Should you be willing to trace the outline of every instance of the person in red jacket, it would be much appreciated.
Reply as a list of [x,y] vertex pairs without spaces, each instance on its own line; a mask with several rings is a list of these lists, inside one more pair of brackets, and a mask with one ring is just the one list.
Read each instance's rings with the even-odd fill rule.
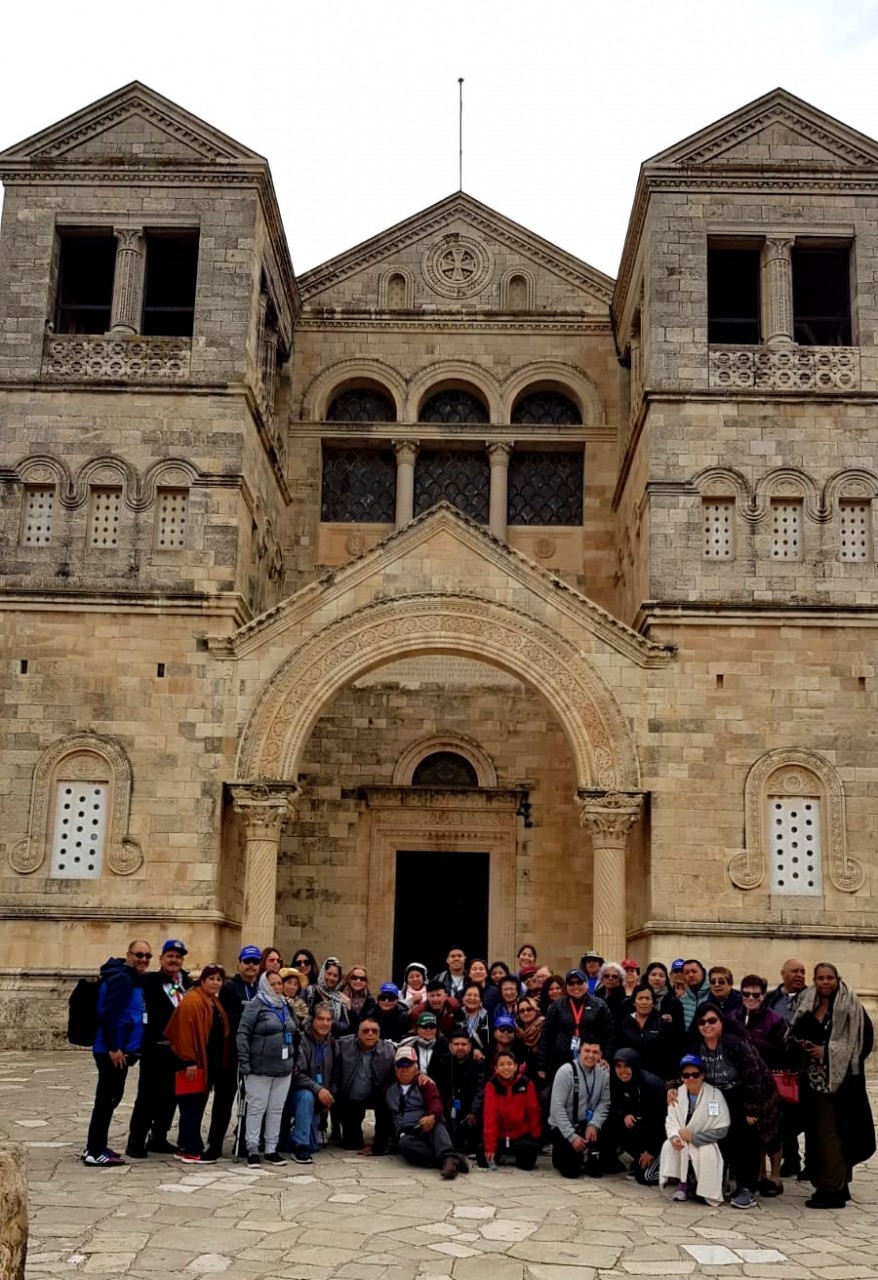
[[533,1170],[538,1155],[542,1128],[542,1118],[538,1095],[534,1085],[517,1062],[512,1052],[502,1049],[497,1055],[494,1074],[485,1087],[483,1113],[483,1147],[488,1170],[496,1169],[501,1156],[506,1153],[512,1154],[518,1169]]

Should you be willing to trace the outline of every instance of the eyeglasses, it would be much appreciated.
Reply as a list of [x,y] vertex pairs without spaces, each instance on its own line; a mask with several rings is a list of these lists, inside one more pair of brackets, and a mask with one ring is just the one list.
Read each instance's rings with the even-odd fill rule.
[[743,991],[741,996],[745,999],[761,1000],[763,994],[761,991]]
[[709,1017],[701,1020],[698,1025],[701,1026],[716,1025],[720,1025],[720,1019],[713,1017]]
[[366,982],[366,975],[352,974],[349,981]]
[[605,984],[609,982],[621,981],[622,980],[619,975],[611,973],[604,975],[602,980]]
[[379,994],[378,999],[379,1002],[384,1002],[395,1003],[399,999],[395,996],[388,994]]
[[361,1027],[359,1032],[363,1035],[370,1036],[378,1036],[379,1032],[377,1028]]
[[570,979],[567,983],[568,986],[580,986],[585,985],[582,979]]
[[134,958],[140,960],[152,960],[152,953],[150,952],[130,951],[128,954]]
[[702,1073],[698,1071],[682,1072],[680,1077],[685,1080],[688,1079],[697,1079],[702,1077]]
[[728,985],[728,979],[721,977],[716,977],[709,980],[709,986],[720,985]]

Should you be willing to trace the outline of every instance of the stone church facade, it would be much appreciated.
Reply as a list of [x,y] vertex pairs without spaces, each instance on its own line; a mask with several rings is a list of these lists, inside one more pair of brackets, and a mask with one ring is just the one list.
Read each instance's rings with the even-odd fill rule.
[[382,979],[413,959],[434,965],[452,941],[493,961],[530,939],[556,968],[592,945],[610,958],[691,955],[772,976],[788,953],[836,960],[860,994],[875,996],[875,683],[878,354],[878,144],[778,89],[643,164],[616,281],[460,192],[309,272],[295,275],[266,160],[137,82],[0,154],[5,194],[0,249],[0,593],[3,617],[0,874],[0,1043],[47,1042],[63,1024],[63,991],[134,937],[183,936],[196,963],[233,960],[242,941],[335,953]]

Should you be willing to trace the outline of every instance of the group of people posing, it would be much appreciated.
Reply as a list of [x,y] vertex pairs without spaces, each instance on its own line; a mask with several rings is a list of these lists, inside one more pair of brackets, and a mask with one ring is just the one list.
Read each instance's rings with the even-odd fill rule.
[[[783,1192],[783,1176],[812,1182],[809,1208],[841,1208],[847,1203],[853,1167],[876,1150],[862,1064],[872,1049],[872,1025],[861,1003],[832,964],[817,964],[809,987],[803,963],[789,959],[771,992],[764,977],[748,973],[736,988],[730,969],[681,958],[671,963],[608,962],[591,950],[563,975],[539,966],[535,947],[523,944],[514,971],[503,961],[490,966],[454,947],[434,977],[418,962],[373,990],[366,968],[298,950],[287,967],[278,948],[242,947],[234,975],[208,963],[194,981],[184,970],[186,946],[171,938],[162,947],[158,972],[147,972],[152,955],[148,943],[132,941],[125,958],[110,959],[101,971],[94,1052],[98,1073],[95,1103],[83,1160],[90,1167],[112,1167],[126,1160],[108,1147],[109,1124],[123,1094],[127,1070],[139,1057],[140,1071],[125,1155],[138,1161],[157,1151],[194,1164],[219,1160],[238,1099],[237,1152],[254,1165],[310,1164],[329,1132],[346,1149],[376,1156],[395,1151],[414,1164],[438,1167],[447,1180],[469,1171],[471,1158],[489,1170],[508,1160],[529,1171],[544,1149],[564,1178],[625,1173],[644,1184],[675,1185],[674,1200],[694,1198],[744,1209]],[[363,1127],[367,1111],[374,1111],[374,1136],[367,1146]],[[201,1126],[211,1092],[213,1104],[205,1143]],[[177,1106],[180,1128],[176,1145],[168,1139]]]

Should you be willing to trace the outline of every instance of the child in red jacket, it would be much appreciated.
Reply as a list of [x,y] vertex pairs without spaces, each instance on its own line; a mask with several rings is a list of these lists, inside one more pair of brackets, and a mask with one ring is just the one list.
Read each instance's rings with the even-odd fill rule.
[[512,1051],[501,1050],[497,1054],[494,1074],[485,1087],[483,1114],[483,1146],[488,1169],[496,1169],[500,1156],[506,1152],[512,1155],[518,1168],[525,1170],[533,1170],[538,1155],[542,1126],[542,1118],[538,1095],[533,1083],[519,1066]]

